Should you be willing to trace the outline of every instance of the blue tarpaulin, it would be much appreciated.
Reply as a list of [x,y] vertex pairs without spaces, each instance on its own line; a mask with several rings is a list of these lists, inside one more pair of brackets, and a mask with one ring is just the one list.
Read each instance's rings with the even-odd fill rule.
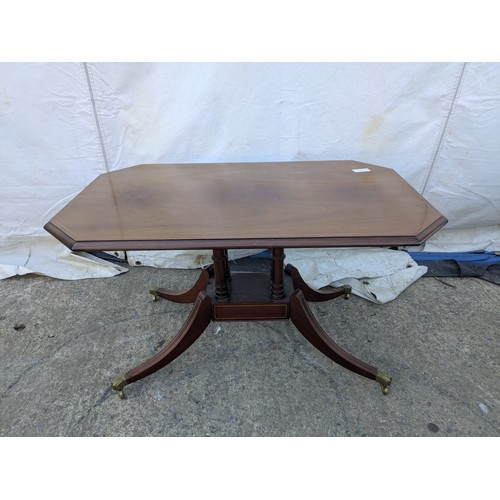
[[420,265],[425,265],[428,269],[426,276],[430,276],[451,277],[455,276],[464,277],[477,277],[500,285],[500,256],[494,252],[478,251],[473,252],[408,252],[411,257]]
[[466,262],[481,265],[487,265],[500,264],[500,255],[496,255],[495,252],[476,251],[474,252],[408,252],[409,254],[415,261],[423,263],[431,261],[442,260],[453,260],[459,262]]

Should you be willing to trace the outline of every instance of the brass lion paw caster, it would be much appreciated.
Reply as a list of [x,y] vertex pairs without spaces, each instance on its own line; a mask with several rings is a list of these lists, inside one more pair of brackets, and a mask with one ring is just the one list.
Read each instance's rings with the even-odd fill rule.
[[124,395],[123,389],[127,384],[128,383],[124,376],[122,375],[113,380],[112,383],[112,389],[116,391],[118,395],[121,399],[125,398],[125,393]]
[[152,296],[152,300],[155,302],[158,301],[158,289],[156,288],[151,288],[149,292]]
[[381,371],[378,371],[376,377],[376,381],[380,383],[384,395],[388,395],[389,391],[389,387],[392,381],[392,378],[387,374]]
[[350,295],[352,291],[352,287],[348,285],[343,285],[344,291],[344,299],[347,300],[350,298]]

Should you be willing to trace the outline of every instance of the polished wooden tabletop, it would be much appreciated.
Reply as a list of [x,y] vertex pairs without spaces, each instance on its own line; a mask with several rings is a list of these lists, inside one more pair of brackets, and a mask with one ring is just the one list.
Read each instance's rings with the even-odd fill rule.
[[290,162],[189,164],[145,164],[119,170],[99,176],[45,225],[45,229],[74,251],[233,248],[376,246],[419,245],[448,221],[394,171],[383,167],[352,161],[298,161]]

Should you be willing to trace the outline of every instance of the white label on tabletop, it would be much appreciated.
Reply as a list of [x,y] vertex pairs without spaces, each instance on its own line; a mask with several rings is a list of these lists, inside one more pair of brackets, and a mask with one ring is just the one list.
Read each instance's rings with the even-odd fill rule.
[[356,169],[352,169],[352,171],[356,173],[370,172],[372,171],[368,168],[358,168]]

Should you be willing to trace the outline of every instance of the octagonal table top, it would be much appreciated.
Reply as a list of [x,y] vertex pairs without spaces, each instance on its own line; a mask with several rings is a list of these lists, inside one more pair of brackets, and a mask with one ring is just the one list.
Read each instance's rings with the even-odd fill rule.
[[446,224],[447,219],[441,214],[392,169],[354,161],[296,161],[290,162],[166,164],[143,164],[100,175],[48,222],[44,228],[71,249],[79,251],[114,250],[144,250],[238,248],[382,246],[419,245]]

